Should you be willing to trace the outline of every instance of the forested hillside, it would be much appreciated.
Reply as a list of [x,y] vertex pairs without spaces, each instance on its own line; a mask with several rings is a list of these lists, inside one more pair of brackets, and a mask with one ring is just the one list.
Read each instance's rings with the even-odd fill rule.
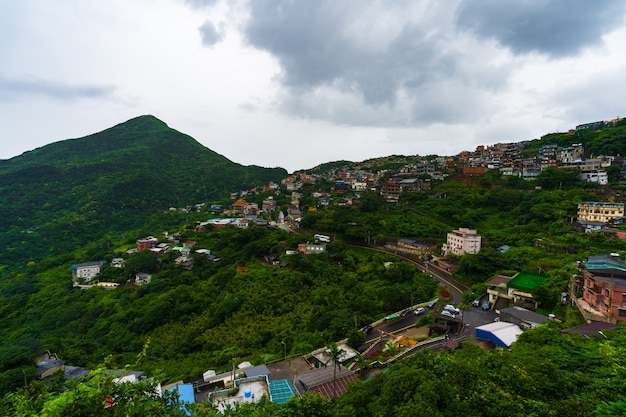
[[[82,406],[101,407],[103,399],[122,394],[114,386],[97,375],[87,384],[69,383],[65,396],[55,397],[53,388],[38,384],[31,358],[47,349],[60,355],[68,364],[90,368],[120,368],[133,363],[142,350],[140,369],[164,382],[198,379],[206,369],[229,370],[234,358],[260,364],[291,355],[299,355],[344,338],[358,345],[362,333],[354,329],[438,295],[437,283],[413,264],[386,254],[351,247],[350,243],[378,247],[403,237],[441,244],[449,230],[460,227],[476,228],[483,238],[483,248],[478,254],[461,256],[455,278],[473,288],[465,295],[468,302],[485,291],[485,282],[497,274],[540,270],[549,278],[534,294],[541,303],[541,313],[555,313],[562,321],[528,332],[508,351],[485,352],[472,345],[448,354],[422,353],[355,387],[334,403],[308,395],[283,407],[265,402],[228,413],[234,416],[275,415],[294,416],[427,415],[552,416],[619,415],[624,387],[624,337],[621,328],[602,339],[560,335],[559,330],[584,322],[576,310],[560,302],[560,294],[567,286],[577,262],[594,253],[626,253],[626,243],[614,237],[577,231],[570,222],[579,202],[616,199],[612,189],[624,186],[590,187],[568,170],[546,169],[531,183],[492,171],[479,178],[457,178],[434,184],[431,191],[402,194],[397,204],[387,203],[376,191],[363,191],[352,205],[320,205],[313,192],[323,188],[335,200],[344,195],[333,191],[331,183],[306,184],[298,191],[303,216],[294,232],[251,225],[247,228],[196,226],[215,215],[208,212],[183,212],[164,209],[213,199],[220,200],[233,191],[272,180],[278,182],[285,170],[238,166],[222,158],[148,115],[89,137],[54,144],[0,164],[1,208],[7,219],[2,225],[0,263],[0,386],[5,414],[37,415],[47,401],[72,402],[72,392],[84,392]],[[140,238],[151,234],[163,238],[165,230],[180,242],[191,241],[220,258],[214,263],[202,254],[192,253],[193,269],[184,269],[177,261],[178,253],[126,252]],[[124,268],[105,267],[101,279],[122,285],[111,290],[95,287],[83,291],[72,287],[71,264],[102,260],[110,261],[117,256],[125,259]],[[287,254],[318,232],[334,237],[323,255]],[[250,201],[258,204],[271,195],[283,211],[293,201],[284,189],[247,196]],[[153,414],[128,413],[124,415],[174,415],[175,401],[147,399]],[[152,273],[150,284],[139,287],[126,282],[138,271]],[[264,257],[277,255],[283,266],[270,266]],[[213,410],[196,410],[196,415],[215,415]],[[48,415],[80,415],[78,404],[73,412]],[[502,244],[511,247],[505,252],[497,251]],[[396,157],[377,164],[397,163]]]
[[87,137],[57,142],[4,161],[0,161],[0,245],[0,266],[5,268],[14,266],[24,260],[39,260],[71,252],[91,241],[116,241],[123,232],[143,228],[154,214],[172,207],[183,207],[226,197],[229,193],[280,180],[286,176],[286,170],[279,168],[272,169],[236,164],[210,150],[188,136],[168,127],[165,123],[151,116],[142,116]]

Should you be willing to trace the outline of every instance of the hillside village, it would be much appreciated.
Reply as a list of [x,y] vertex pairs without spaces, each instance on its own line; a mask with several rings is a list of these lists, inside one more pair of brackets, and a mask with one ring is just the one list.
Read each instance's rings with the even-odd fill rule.
[[[268,364],[233,363],[233,369],[219,375],[211,370],[206,372],[202,380],[176,383],[159,389],[176,390],[187,404],[210,398],[216,408],[222,411],[236,403],[253,402],[266,395],[274,402],[283,403],[293,396],[309,392],[317,392],[330,399],[342,394],[360,370],[360,357],[372,359],[388,348],[393,354],[384,361],[375,363],[382,368],[420,349],[448,350],[459,346],[459,342],[469,337],[485,346],[509,347],[524,330],[559,317],[535,313],[542,305],[533,295],[534,289],[544,284],[547,277],[539,272],[522,271],[512,276],[499,275],[486,282],[487,292],[479,295],[473,304],[461,303],[460,297],[442,297],[440,304],[412,303],[408,310],[396,312],[362,328],[366,336],[373,331],[380,334],[379,340],[356,348],[348,346],[347,340],[339,341],[333,348],[323,347],[301,357],[288,358]],[[268,265],[285,268],[289,265],[288,256],[298,252],[307,255],[326,254],[331,237],[303,229],[301,223],[308,213],[323,210],[330,205],[345,207],[358,206],[363,192],[375,192],[389,204],[399,204],[404,193],[429,193],[433,184],[450,178],[479,179],[490,171],[499,171],[502,176],[532,181],[548,168],[572,170],[582,180],[597,188],[607,185],[612,174],[626,184],[625,157],[618,155],[587,156],[581,143],[573,143],[568,148],[546,143],[531,154],[526,148],[527,142],[478,146],[474,152],[463,152],[454,157],[414,157],[412,161],[393,169],[374,169],[381,161],[366,161],[351,169],[337,169],[324,173],[299,172],[284,179],[280,185],[274,183],[230,194],[231,203],[200,204],[171,210],[211,213],[211,219],[195,223],[194,233],[228,227],[245,229],[250,227],[277,228],[289,233],[302,234],[302,243],[281,253],[267,253],[264,258]],[[586,334],[615,328],[617,323],[626,321],[626,263],[617,253],[595,254],[577,264],[567,288],[563,288],[561,302],[575,307],[589,324],[575,331]],[[452,274],[458,267],[458,259],[466,254],[478,254],[481,249],[481,232],[459,224],[445,236],[433,236],[431,241],[400,236],[386,240],[383,250],[411,258],[424,273],[431,273],[446,287],[468,288],[454,281]],[[618,227],[624,223],[624,200],[619,193],[607,194],[603,200],[580,202],[576,215],[563,213],[572,227],[582,231],[626,239],[626,232]],[[125,260],[142,251],[150,251],[157,255],[175,251],[175,263],[184,269],[193,270],[193,254],[200,255],[210,262],[220,262],[219,254],[210,248],[198,248],[195,241],[181,242],[176,234],[166,232],[161,239],[150,236],[138,239],[135,247],[127,250],[124,256],[111,261],[111,267],[123,268]],[[121,284],[107,281],[100,276],[106,261],[88,262],[72,265],[72,286],[84,289],[96,286],[112,289]],[[388,325],[411,315],[415,324],[423,312],[431,313],[433,320],[425,334],[385,330]],[[474,309],[488,315],[489,320],[469,332],[461,314],[473,314]],[[151,274],[139,271],[128,281],[128,285],[144,286],[150,284]],[[620,121],[620,120],[579,125],[570,133]],[[505,253],[510,247],[502,246],[496,249]]]

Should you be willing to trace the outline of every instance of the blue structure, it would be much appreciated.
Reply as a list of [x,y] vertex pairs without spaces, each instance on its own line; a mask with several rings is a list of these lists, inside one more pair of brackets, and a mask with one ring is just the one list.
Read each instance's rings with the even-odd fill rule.
[[181,402],[181,409],[189,414],[191,413],[185,408],[186,404],[190,404],[195,403],[194,389],[192,384],[177,384],[166,391],[177,391],[178,395]]
[[507,348],[512,344],[523,331],[516,324],[504,322],[494,322],[482,326],[476,327],[476,338],[487,340],[493,343],[496,347]]

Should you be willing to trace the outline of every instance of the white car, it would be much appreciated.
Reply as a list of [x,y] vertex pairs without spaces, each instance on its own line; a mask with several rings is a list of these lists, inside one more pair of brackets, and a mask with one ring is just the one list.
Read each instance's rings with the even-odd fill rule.
[[459,314],[461,313],[460,309],[457,308],[452,305],[447,305],[443,307],[444,312],[445,311],[447,311],[453,314]]
[[456,317],[453,313],[445,309],[440,312],[441,316],[443,316],[451,318],[456,318]]
[[414,312],[415,315],[420,315],[424,313],[425,312],[425,308],[421,307],[420,307],[414,310]]

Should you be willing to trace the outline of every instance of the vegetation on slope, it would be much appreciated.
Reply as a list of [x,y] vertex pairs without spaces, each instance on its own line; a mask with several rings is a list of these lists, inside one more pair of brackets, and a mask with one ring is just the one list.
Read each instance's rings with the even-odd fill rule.
[[[626,388],[626,338],[623,333],[605,332],[606,339],[599,335],[590,338],[559,334],[558,326],[554,323],[526,331],[509,350],[499,349],[487,352],[470,343],[458,350],[444,354],[424,350],[366,381],[354,383],[348,392],[334,402],[309,394],[291,400],[285,405],[272,404],[266,399],[258,403],[248,403],[227,411],[223,415],[233,417],[279,416],[290,417],[413,416],[417,413],[432,416],[486,416],[493,417],[530,416],[623,416],[626,405],[623,393]],[[0,412],[17,416],[38,415],[71,417],[87,415],[142,416],[182,415],[179,403],[171,395],[163,398],[145,396],[146,384],[113,384],[99,372],[85,381],[66,384],[68,390],[54,398],[41,384],[33,384],[6,397]],[[218,411],[201,404],[194,404],[188,407],[192,416],[221,416]],[[117,398],[117,404],[105,410],[106,398]]]
[[[104,141],[84,150],[86,155],[107,154],[82,166],[79,159],[60,158],[70,151],[51,145],[56,157],[34,151],[34,158],[0,164],[3,215],[7,216],[0,234],[0,342],[0,392],[6,392],[36,378],[29,358],[45,349],[57,352],[70,364],[98,368],[103,362],[112,367],[130,363],[148,339],[152,339],[142,369],[165,380],[198,378],[207,368],[226,369],[233,357],[258,363],[282,357],[283,340],[291,354],[304,353],[350,334],[354,329],[354,318],[362,325],[434,295],[435,283],[412,266],[383,254],[374,255],[344,246],[341,241],[378,245],[403,237],[442,243],[446,232],[459,226],[476,228],[484,239],[482,253],[462,257],[456,278],[480,286],[495,274],[541,269],[550,279],[537,293],[546,309],[559,309],[558,298],[570,277],[570,263],[595,253],[626,251],[626,244],[620,240],[574,231],[566,219],[575,214],[577,202],[609,198],[601,190],[583,186],[571,171],[544,170],[536,182],[542,189],[491,173],[479,179],[445,181],[429,193],[403,195],[398,205],[385,204],[377,193],[363,193],[356,207],[320,207],[308,194],[313,186],[303,188],[303,236],[288,235],[281,231],[261,229],[191,232],[194,220],[205,220],[208,214],[164,213],[162,209],[172,204],[165,196],[179,196],[181,205],[204,200],[202,195],[219,197],[246,185],[245,176],[233,174],[246,169],[223,161],[205,162],[226,168],[212,171],[219,188],[214,193],[202,180],[205,170],[194,171],[199,162],[177,169],[187,153],[202,152],[193,141],[146,116],[85,139]],[[610,341],[565,339],[553,329],[529,332],[512,351],[487,353],[471,348],[452,355],[423,354],[354,389],[334,405],[310,396],[279,409],[267,402],[237,411],[238,415],[312,415],[313,408],[318,415],[403,415],[416,409],[438,415],[466,414],[475,415],[582,415],[609,410],[618,401],[623,379],[623,335],[615,334]],[[122,286],[109,292],[95,287],[85,292],[71,288],[70,264],[117,257],[138,238],[166,230],[182,231],[181,240],[192,239],[222,258],[217,265],[197,256],[194,271],[182,270],[174,261],[174,255],[129,257],[125,270],[105,269],[105,278],[123,283],[133,270],[152,270],[153,282],[145,287]],[[327,254],[309,257],[282,255],[317,231],[336,237]],[[51,398],[35,383],[5,399],[8,415],[23,405],[37,411]],[[155,138],[175,137],[183,141],[169,143],[169,154],[150,144],[151,153],[133,148],[137,122],[149,135],[137,139],[139,146]],[[269,268],[261,258],[274,253],[290,264],[286,269]],[[134,152],[121,151],[112,144],[119,135]],[[175,161],[169,159],[175,148],[184,150]],[[282,208],[290,202],[285,196],[276,196]],[[158,403],[156,410],[167,410],[171,403]],[[231,178],[218,182],[224,170],[230,172]],[[530,381],[541,380],[540,389],[532,389]],[[495,250],[505,244],[511,247],[505,254]],[[87,380],[82,388],[97,391]],[[142,155],[134,170],[132,157]],[[262,181],[253,171],[250,182]],[[282,172],[261,170],[271,176]],[[113,175],[125,166],[124,175]]]
[[141,116],[96,134],[81,138],[54,143],[0,163],[0,247],[7,249],[0,251],[0,265],[7,267],[15,264],[16,259],[39,260],[73,251],[91,240],[98,240],[105,236],[143,227],[155,213],[174,207],[183,207],[226,197],[229,193],[280,180],[286,176],[286,170],[278,168],[270,169],[236,164],[206,148],[190,137],[170,128],[163,122],[151,116]]

